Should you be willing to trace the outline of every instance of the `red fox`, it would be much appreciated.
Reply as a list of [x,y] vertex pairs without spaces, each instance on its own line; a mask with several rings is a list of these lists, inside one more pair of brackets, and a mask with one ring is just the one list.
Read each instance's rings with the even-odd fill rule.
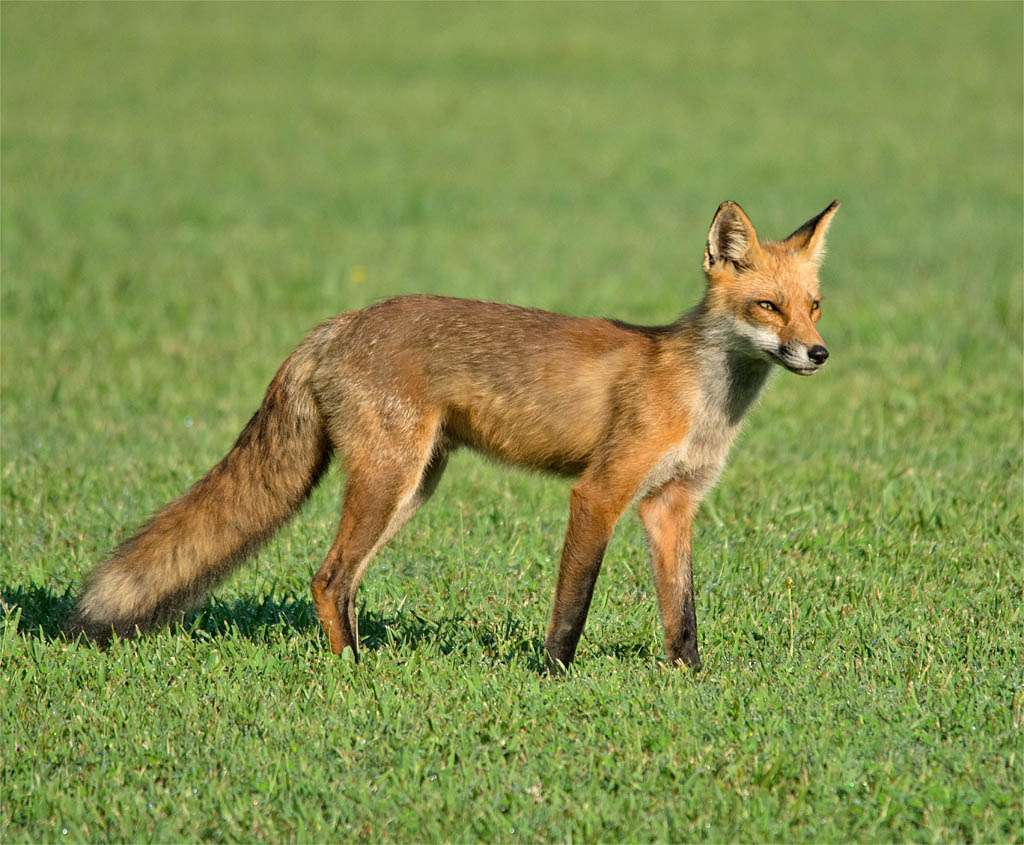
[[741,206],[725,201],[713,216],[704,252],[705,294],[700,304],[671,324],[649,328],[609,319],[578,318],[509,305],[421,295],[399,297],[340,315],[316,327],[277,371],[261,405],[226,456],[182,497],[166,506],[90,575],[68,627],[104,643],[113,634],[128,636],[174,619],[229,573],[299,508],[336,454],[346,467],[347,479],[338,533],[311,585],[314,606],[333,653],[350,648],[358,660],[356,590],[372,557],[435,491],[452,450],[467,446],[505,463],[573,477],[569,518],[544,650],[551,668],[565,667],[574,659],[607,543],[621,514],[636,501],[648,541],[668,660],[700,668],[691,566],[691,526],[701,499],[718,478],[742,419],[776,364],[801,375],[815,374],[830,356],[816,325],[821,315],[818,272],[836,201],[780,242],[761,241]]

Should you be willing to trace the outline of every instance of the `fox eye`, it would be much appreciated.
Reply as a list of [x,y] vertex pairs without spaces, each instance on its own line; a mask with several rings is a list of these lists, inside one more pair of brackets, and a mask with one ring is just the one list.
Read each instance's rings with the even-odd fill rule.
[[778,312],[779,310],[777,306],[772,302],[768,300],[761,300],[756,303],[759,307],[767,311],[774,312]]

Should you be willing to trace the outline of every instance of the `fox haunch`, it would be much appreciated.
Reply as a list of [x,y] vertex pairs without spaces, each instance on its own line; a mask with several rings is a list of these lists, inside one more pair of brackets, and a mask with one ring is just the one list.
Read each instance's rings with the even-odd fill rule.
[[695,308],[669,325],[649,328],[606,319],[577,318],[522,307],[431,296],[404,296],[340,315],[313,330],[273,378],[263,403],[226,457],[184,496],[165,507],[90,576],[68,628],[102,641],[163,625],[194,605],[300,507],[335,454],[348,472],[337,536],[311,584],[314,605],[333,652],[359,649],[355,593],[371,558],[435,491],[452,451],[465,446],[506,463],[576,478],[545,648],[552,667],[573,661],[607,543],[620,516],[635,501],[647,536],[667,655],[675,663],[700,667],[692,575],[691,526],[701,500],[717,479],[746,412],[757,396],[774,364],[804,376],[817,372],[830,355],[816,327],[821,315],[818,274],[835,202],[780,242],[761,241],[747,215],[733,202],[721,204],[709,229],[704,256],[705,296]]

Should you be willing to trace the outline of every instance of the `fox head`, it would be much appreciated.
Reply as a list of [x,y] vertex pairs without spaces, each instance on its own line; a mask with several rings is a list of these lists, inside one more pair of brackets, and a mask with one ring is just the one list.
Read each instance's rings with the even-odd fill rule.
[[813,375],[825,362],[830,355],[816,325],[821,315],[818,272],[824,253],[826,233],[840,203],[833,201],[827,208],[804,224],[784,240],[761,242],[749,218],[738,204],[726,201],[718,208],[709,230],[703,265],[708,283],[707,308],[722,324],[737,351],[768,360],[801,375]]

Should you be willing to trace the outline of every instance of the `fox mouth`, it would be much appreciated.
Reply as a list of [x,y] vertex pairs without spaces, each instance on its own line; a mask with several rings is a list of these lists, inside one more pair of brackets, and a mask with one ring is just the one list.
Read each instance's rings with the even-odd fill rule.
[[778,363],[791,372],[804,376],[811,376],[818,372],[822,366],[813,364],[800,366],[791,363],[783,356],[775,352],[770,352],[771,357]]

